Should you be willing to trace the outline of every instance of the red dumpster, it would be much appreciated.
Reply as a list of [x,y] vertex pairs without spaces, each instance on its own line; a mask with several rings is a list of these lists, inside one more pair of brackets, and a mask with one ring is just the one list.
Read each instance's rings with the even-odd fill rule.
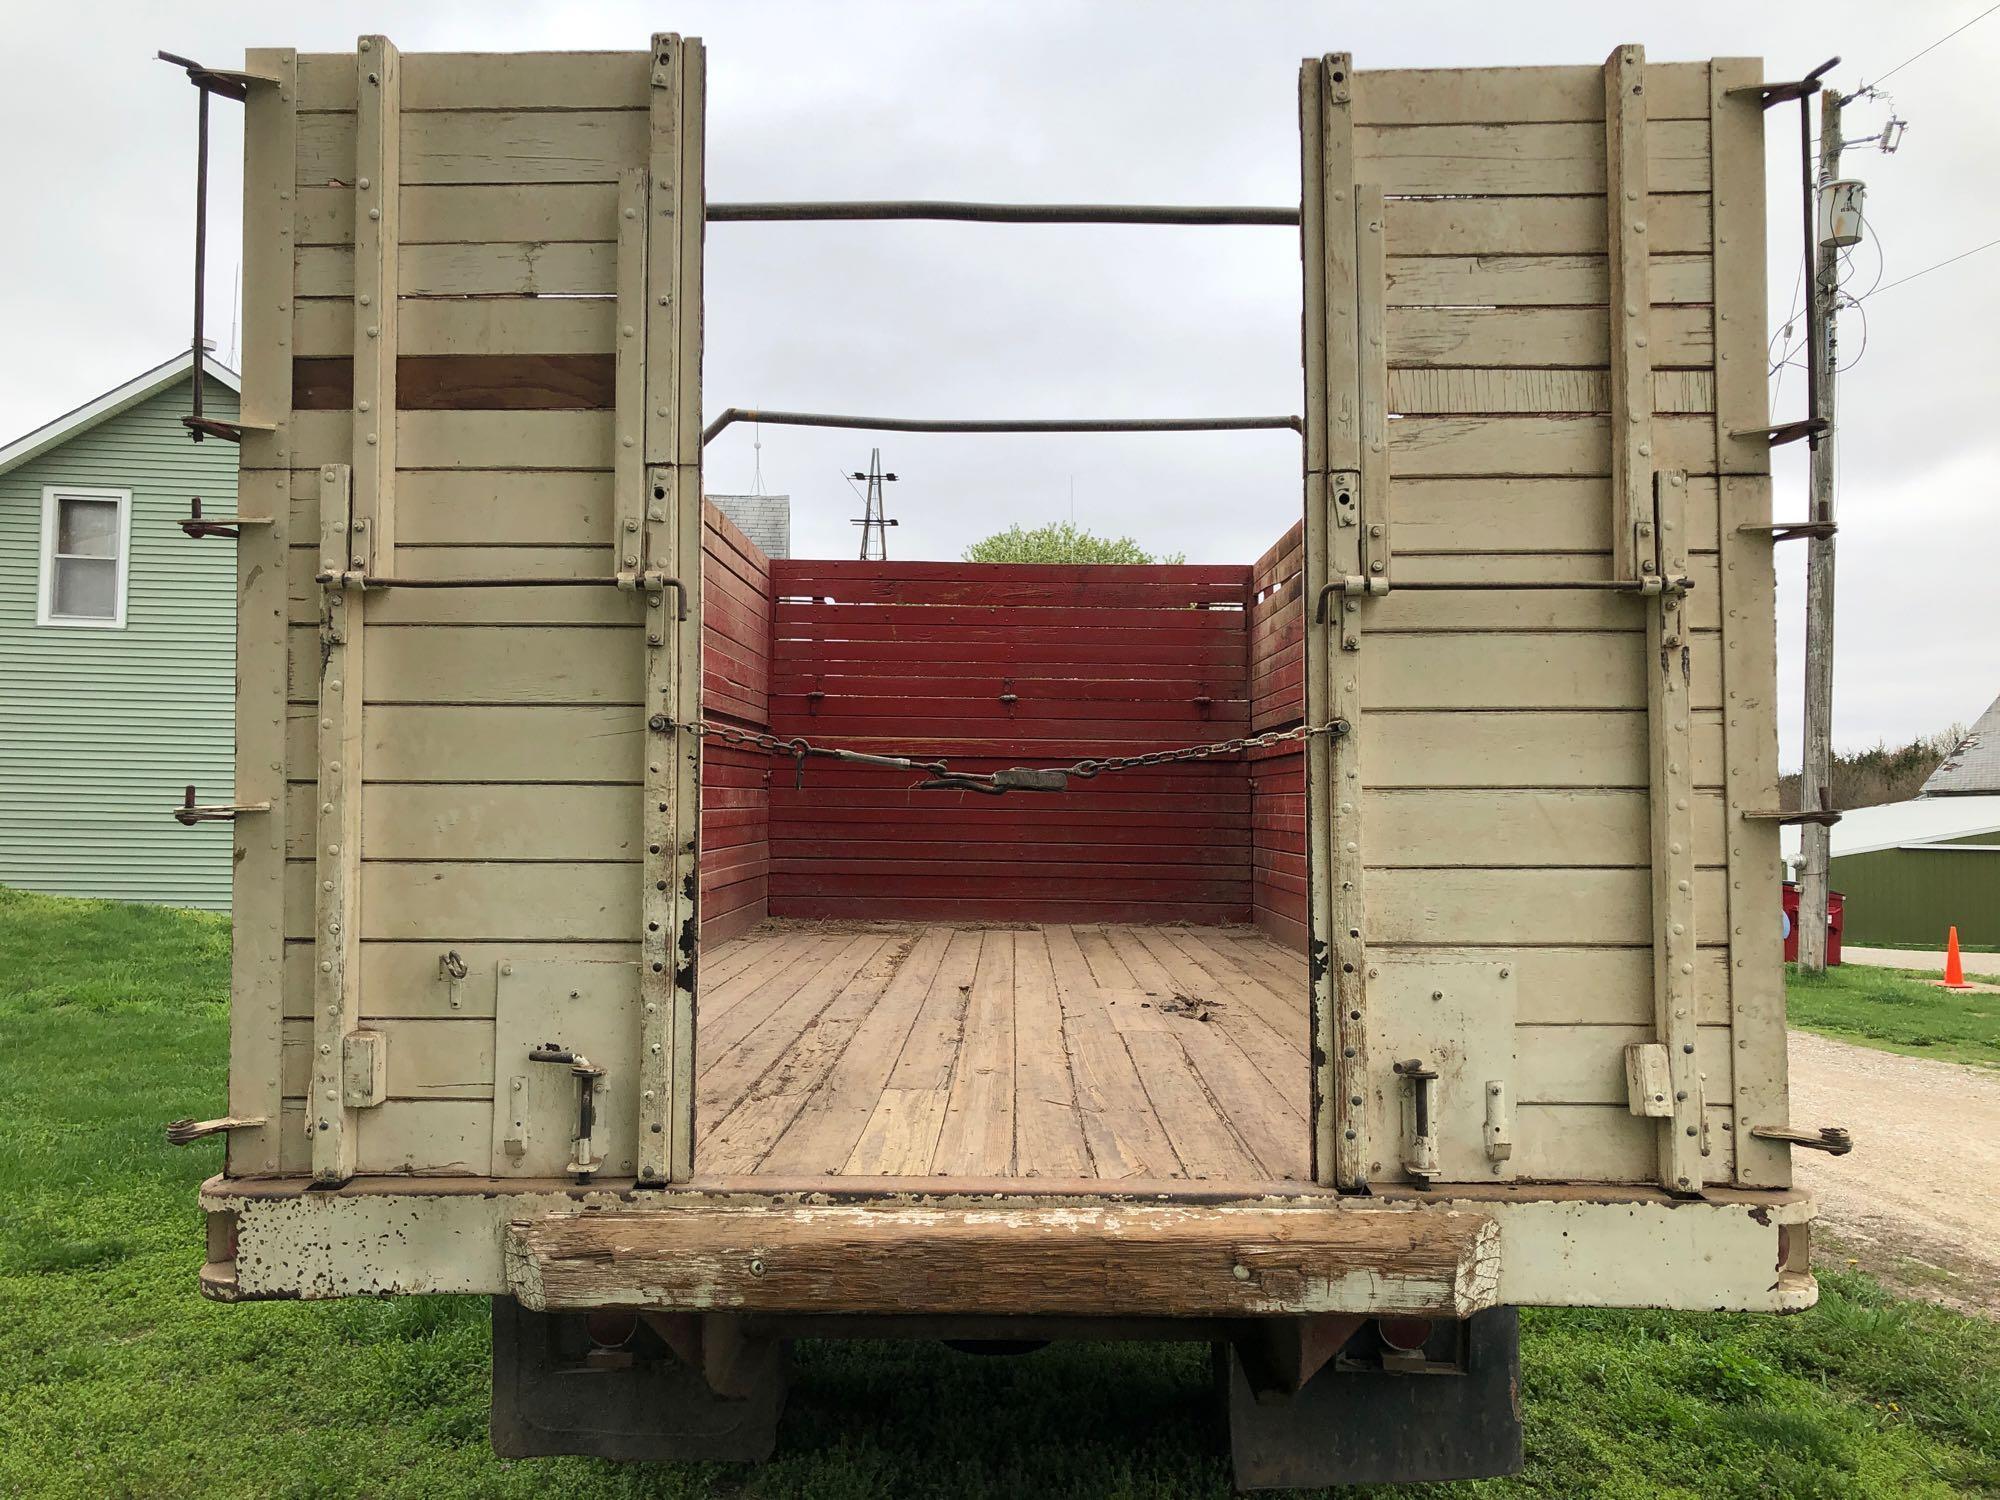
[[[1789,962],[1796,962],[1798,957],[1798,915],[1800,896],[1798,884],[1787,881],[1783,887],[1784,937],[1784,959]],[[1844,895],[1836,891],[1828,891],[1828,910],[1827,961],[1829,966],[1841,964],[1841,944],[1844,921]]]

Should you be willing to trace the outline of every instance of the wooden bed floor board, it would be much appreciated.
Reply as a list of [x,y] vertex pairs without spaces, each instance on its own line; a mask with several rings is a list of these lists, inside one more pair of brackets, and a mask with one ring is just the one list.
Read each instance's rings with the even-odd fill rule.
[[1251,929],[1107,924],[985,926],[906,922],[824,923],[768,921],[705,955],[697,1026],[698,1172],[729,1175],[1275,1181],[1308,1178],[1308,1077],[1305,960]]

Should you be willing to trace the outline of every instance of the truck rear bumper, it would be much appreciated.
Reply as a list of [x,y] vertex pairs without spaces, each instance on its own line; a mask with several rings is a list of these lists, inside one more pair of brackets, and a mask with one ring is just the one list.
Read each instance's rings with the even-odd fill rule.
[[1155,1317],[1294,1316],[1339,1313],[1458,1317],[1500,1305],[1638,1306],[1788,1312],[1812,1306],[1818,1292],[1810,1271],[1811,1199],[1800,1192],[1712,1190],[1704,1199],[1679,1199],[1645,1188],[1480,1186],[1348,1198],[1313,1189],[1250,1194],[1174,1190],[1073,1193],[1060,1184],[943,1190],[935,1181],[804,1184],[788,1189],[703,1182],[665,1191],[520,1180],[372,1178],[323,1192],[298,1179],[212,1180],[201,1191],[210,1231],[202,1293],[220,1301],[433,1293],[512,1295],[529,1308],[554,1310],[609,1306],[780,1314]]

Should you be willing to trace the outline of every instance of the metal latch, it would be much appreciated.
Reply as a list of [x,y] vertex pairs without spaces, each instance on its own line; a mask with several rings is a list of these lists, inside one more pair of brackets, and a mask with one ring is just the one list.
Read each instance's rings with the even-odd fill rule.
[[1404,1165],[1407,1172],[1421,1187],[1439,1172],[1438,1145],[1434,1130],[1434,1093],[1438,1072],[1418,1058],[1393,1063],[1393,1071],[1411,1084],[1411,1115]]
[[172,810],[172,817],[187,828],[201,822],[233,821],[241,815],[251,813],[265,813],[271,811],[271,803],[267,801],[247,804],[197,805],[195,785],[185,786],[183,803]]
[[213,1135],[260,1127],[268,1123],[268,1116],[224,1117],[198,1122],[191,1119],[179,1119],[168,1123],[165,1128],[165,1138],[170,1145],[183,1146]]
[[572,1160],[565,1169],[580,1183],[587,1183],[602,1164],[602,1158],[593,1155],[596,1086],[606,1070],[593,1064],[583,1055],[549,1043],[530,1051],[530,1061],[568,1066],[578,1085],[578,1110]]
[[1500,1080],[1489,1080],[1484,1084],[1485,1103],[1484,1144],[1488,1159],[1496,1163],[1508,1160],[1512,1155],[1511,1119],[1506,1084]]
[[1822,1127],[1815,1133],[1786,1126],[1758,1126],[1751,1129],[1752,1136],[1761,1139],[1783,1142],[1799,1147],[1825,1151],[1832,1155],[1844,1155],[1851,1151],[1853,1143],[1849,1132],[1843,1127],[1832,1126]]

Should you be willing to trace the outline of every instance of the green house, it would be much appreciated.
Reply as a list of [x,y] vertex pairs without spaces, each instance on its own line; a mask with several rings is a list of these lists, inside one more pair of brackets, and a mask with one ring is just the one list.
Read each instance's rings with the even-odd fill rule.
[[[232,836],[224,823],[182,827],[170,815],[191,783],[204,803],[228,803],[233,782],[234,543],[224,537],[193,542],[179,528],[197,496],[211,517],[235,514],[237,449],[225,440],[194,442],[180,419],[191,410],[192,353],[182,353],[0,448],[0,884],[50,893],[227,909],[230,897]],[[205,360],[204,415],[233,422],[238,410],[237,375]]]

